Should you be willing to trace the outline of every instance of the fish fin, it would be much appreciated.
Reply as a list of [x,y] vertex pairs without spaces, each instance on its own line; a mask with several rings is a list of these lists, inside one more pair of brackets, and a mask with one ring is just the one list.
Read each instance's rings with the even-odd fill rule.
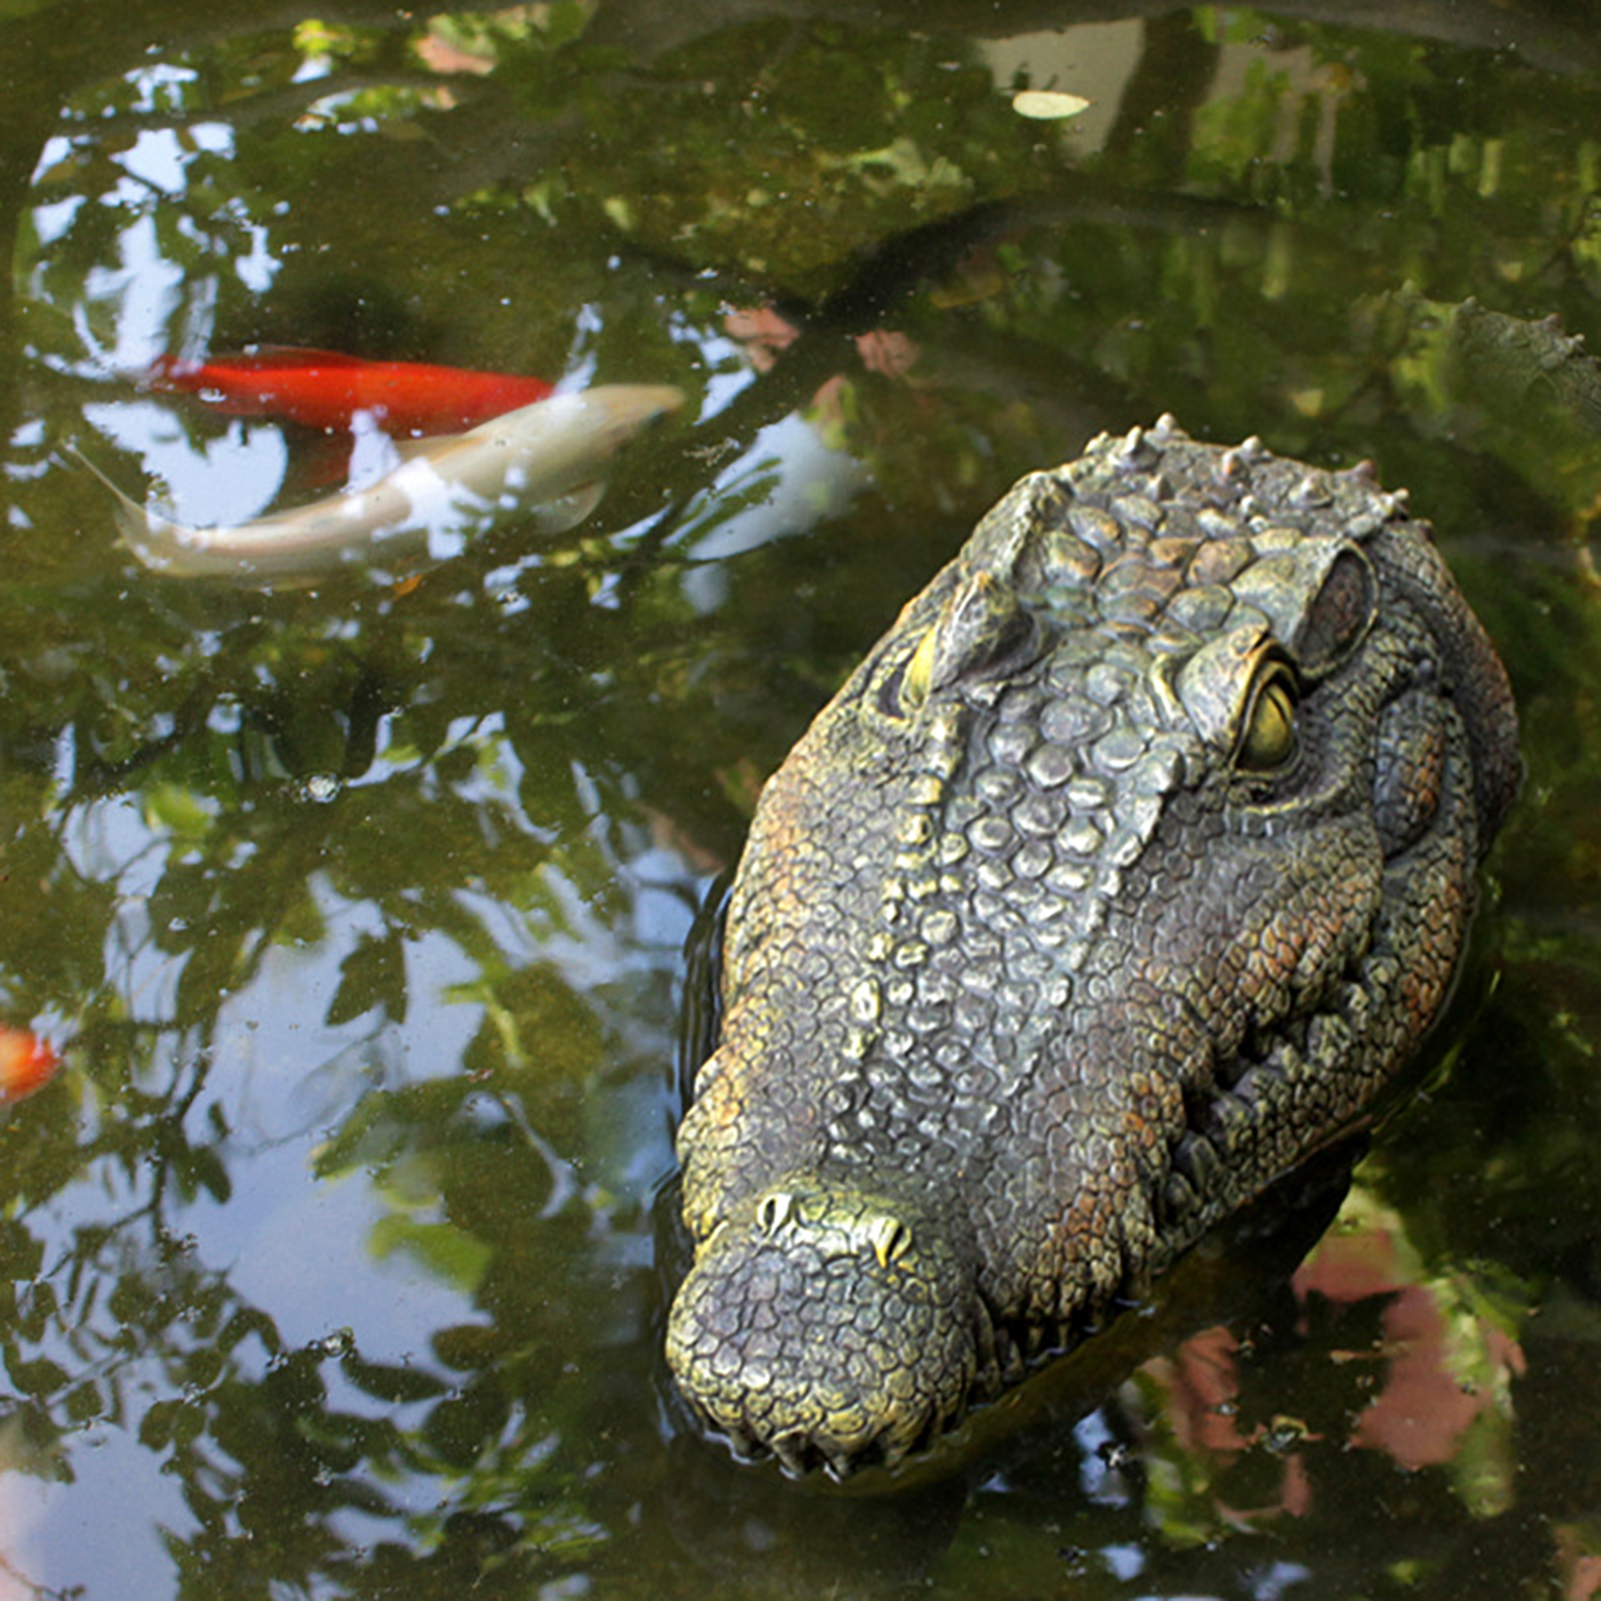
[[174,390],[190,386],[189,381],[199,364],[187,358],[171,355],[163,355],[158,357],[146,367],[132,374],[133,381],[141,390]]
[[316,368],[330,367],[347,368],[367,368],[382,364],[347,353],[312,347],[260,344],[241,354],[226,358],[231,364],[253,369]]
[[70,441],[63,444],[62,451],[97,478],[114,495],[116,504],[115,514],[120,534],[124,541],[131,541],[136,534],[143,534],[148,528],[151,520],[144,506],[130,496],[86,455],[75,443]]
[[435,452],[449,436],[396,437],[392,435],[385,435],[391,448],[402,464],[419,456]]
[[155,515],[124,491],[73,442],[67,441],[61,447],[63,453],[85,468],[105,486],[115,498],[114,515],[118,530],[118,542],[130,550],[146,565],[158,570],[169,565],[181,548],[183,530],[178,525]]
[[269,345],[261,345],[242,352],[214,353],[203,359],[162,354],[145,371],[146,382],[159,387],[200,388],[211,382],[225,382],[232,373],[270,373],[291,370],[332,368],[349,369],[373,365],[348,354],[318,348]]
[[531,518],[539,532],[548,536],[559,535],[579,525],[593,513],[604,496],[607,486],[602,480],[578,488],[558,498],[530,509]]

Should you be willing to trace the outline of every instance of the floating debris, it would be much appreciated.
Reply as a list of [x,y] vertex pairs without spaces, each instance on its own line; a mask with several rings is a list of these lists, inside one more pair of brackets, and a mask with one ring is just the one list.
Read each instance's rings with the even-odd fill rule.
[[1019,115],[1032,120],[1063,120],[1077,116],[1089,109],[1092,103],[1089,99],[1075,94],[1061,91],[1025,90],[1014,94],[1011,108]]

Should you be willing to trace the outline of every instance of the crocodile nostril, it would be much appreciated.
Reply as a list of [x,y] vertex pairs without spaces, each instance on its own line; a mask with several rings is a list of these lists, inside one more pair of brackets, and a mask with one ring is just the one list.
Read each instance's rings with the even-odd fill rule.
[[762,1198],[757,1209],[757,1221],[762,1230],[769,1235],[777,1233],[797,1217],[794,1196],[788,1191],[773,1191]]
[[900,1262],[910,1248],[912,1240],[911,1229],[903,1222],[890,1216],[879,1216],[872,1220],[868,1228],[868,1237],[879,1265],[888,1268]]

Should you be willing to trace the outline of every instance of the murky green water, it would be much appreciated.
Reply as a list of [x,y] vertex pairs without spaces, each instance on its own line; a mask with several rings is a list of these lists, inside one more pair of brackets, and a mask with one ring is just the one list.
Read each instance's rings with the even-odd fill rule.
[[[0,387],[0,1018],[65,1046],[58,1079],[3,1113],[0,1177],[0,1597],[580,1597],[1588,1598],[1601,1592],[1601,599],[1601,420],[1563,371],[1465,355],[1449,312],[1462,301],[1601,338],[1601,11],[1418,2],[1377,30],[1295,15],[1094,6],[562,3],[432,15],[376,5],[0,4],[0,207],[14,258]],[[671,1059],[681,941],[704,883],[737,852],[755,789],[850,663],[1017,474],[1166,409],[1197,432],[1339,463],[1368,456],[1423,509],[1506,655],[1522,701],[1531,781],[1503,845],[1452,1065],[1379,1138],[1332,1238],[1294,1281],[1252,1266],[1252,1236],[1191,1261],[1164,1302],[981,1422],[929,1483],[872,1501],[804,1490],[674,1431],[660,1388],[653,1196],[670,1167]],[[156,578],[115,545],[107,493],[58,450],[67,441],[193,523],[246,518],[338,469],[319,436],[135,385],[152,359],[285,343],[587,381],[680,384],[691,404],[625,456],[599,514],[553,542],[517,522],[410,586],[354,578],[277,593]],[[1010,103],[1020,87],[1072,90],[1092,104],[1068,122],[1026,121]]]

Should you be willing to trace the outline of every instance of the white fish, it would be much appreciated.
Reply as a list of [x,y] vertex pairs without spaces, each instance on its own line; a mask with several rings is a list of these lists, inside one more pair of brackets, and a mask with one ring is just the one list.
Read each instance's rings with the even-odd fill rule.
[[600,495],[599,473],[637,431],[681,405],[684,396],[677,387],[621,385],[555,396],[506,413],[471,429],[408,446],[403,463],[363,490],[353,488],[313,503],[230,526],[192,527],[160,517],[128,496],[74,447],[66,447],[116,495],[120,538],[147,567],[164,574],[185,577],[218,576],[250,581],[314,576],[354,564],[390,566],[421,554],[448,555],[511,506],[541,510],[547,532],[573,526],[592,510]]

